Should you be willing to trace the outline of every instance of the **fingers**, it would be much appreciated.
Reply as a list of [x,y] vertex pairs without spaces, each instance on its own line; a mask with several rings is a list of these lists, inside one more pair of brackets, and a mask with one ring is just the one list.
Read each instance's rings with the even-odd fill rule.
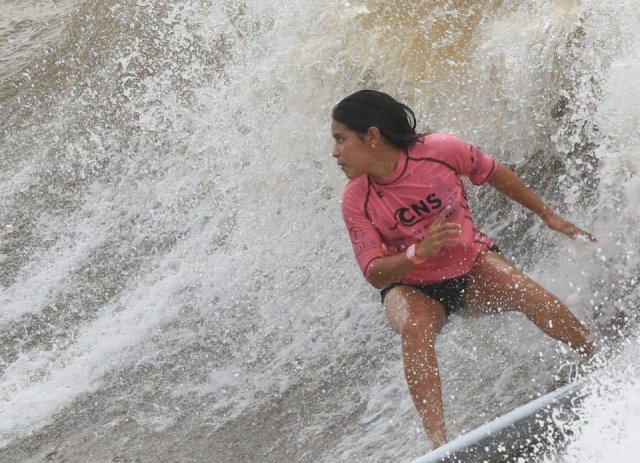
[[593,242],[597,242],[597,238],[593,235],[590,233],[576,227],[577,229],[575,233],[572,236],[573,239],[583,240],[585,241],[587,240]]
[[594,242],[598,241],[596,237],[590,233],[580,228],[569,222],[566,222],[567,225],[565,233],[573,239],[584,241],[589,241]]
[[455,239],[459,237],[461,233],[461,225],[454,223],[445,223],[429,234],[429,237],[434,240]]
[[448,206],[442,210],[436,219],[429,228],[428,233],[430,235],[442,229],[460,229],[460,225],[456,223],[446,222],[446,220],[452,212],[452,207]]
[[451,206],[447,206],[446,208],[442,210],[436,219],[433,223],[431,227],[435,227],[441,225],[445,222],[452,210]]
[[453,222],[446,222],[436,227],[432,227],[432,232],[434,233],[442,231],[454,230],[459,230],[461,229],[461,225],[457,223]]
[[553,214],[547,219],[545,219],[545,223],[552,229],[562,233],[573,239],[595,242],[598,240],[595,236],[588,232],[579,228],[572,223],[561,218],[554,214]]
[[452,240],[456,243],[461,232],[461,225],[453,222],[446,222],[446,220],[451,213],[452,209],[449,205],[446,208],[442,210],[434,222],[429,228],[427,235],[427,238],[435,242]]
[[448,206],[442,210],[438,216],[428,229],[424,240],[417,245],[420,250],[421,257],[430,257],[438,253],[443,246],[459,244],[462,228],[460,224],[451,222],[446,222],[452,211],[452,207]]
[[460,225],[456,223],[442,223],[435,227],[431,227],[427,236],[418,246],[420,247],[430,256],[437,254],[441,248],[447,245],[454,245],[459,243],[462,230]]
[[461,235],[461,225],[454,223],[444,223],[434,229],[431,229],[425,240],[434,243],[438,248],[448,244],[454,244],[460,241],[459,240]]
[[594,242],[598,241],[596,237],[590,233],[574,225],[573,226],[575,230],[575,234],[574,239],[584,239]]

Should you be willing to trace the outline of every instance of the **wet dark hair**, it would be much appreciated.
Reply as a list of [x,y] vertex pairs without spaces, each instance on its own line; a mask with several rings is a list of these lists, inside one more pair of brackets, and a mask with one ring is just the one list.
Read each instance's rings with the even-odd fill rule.
[[422,134],[416,133],[416,120],[414,112],[407,106],[399,102],[389,95],[385,93],[373,90],[362,90],[348,96],[339,102],[332,110],[332,117],[335,121],[343,124],[363,137],[369,128],[373,126],[377,127],[388,142],[400,148],[406,148],[412,146]]

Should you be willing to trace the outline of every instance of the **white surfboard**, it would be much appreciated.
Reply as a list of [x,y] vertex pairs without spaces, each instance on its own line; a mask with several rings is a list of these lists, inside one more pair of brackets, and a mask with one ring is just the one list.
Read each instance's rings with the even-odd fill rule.
[[551,414],[558,410],[571,411],[575,402],[580,396],[579,392],[586,380],[581,379],[530,402],[476,429],[461,436],[420,458],[416,459],[412,463],[433,463],[437,462],[460,463],[476,463],[486,461],[512,461],[509,457],[526,446],[534,443],[536,434],[540,434],[550,423],[547,419]]

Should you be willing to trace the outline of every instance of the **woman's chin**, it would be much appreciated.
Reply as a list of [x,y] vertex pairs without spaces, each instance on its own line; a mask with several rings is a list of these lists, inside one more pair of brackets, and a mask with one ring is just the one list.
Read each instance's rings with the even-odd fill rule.
[[364,173],[360,172],[355,173],[346,171],[344,168],[343,171],[346,177],[350,180],[354,179],[362,175],[364,175]]

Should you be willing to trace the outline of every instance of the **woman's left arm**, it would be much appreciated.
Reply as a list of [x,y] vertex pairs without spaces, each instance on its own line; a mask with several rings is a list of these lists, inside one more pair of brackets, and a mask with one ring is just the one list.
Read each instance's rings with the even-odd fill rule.
[[592,241],[596,241],[596,237],[591,234],[558,216],[532,191],[526,186],[520,177],[508,168],[499,163],[498,166],[486,182],[499,191],[532,211],[538,215],[548,227],[575,239],[579,236],[583,236]]

